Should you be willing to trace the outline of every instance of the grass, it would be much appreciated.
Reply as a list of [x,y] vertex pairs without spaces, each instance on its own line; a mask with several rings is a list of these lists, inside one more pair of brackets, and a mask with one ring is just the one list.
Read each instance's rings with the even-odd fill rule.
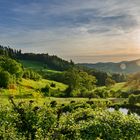
[[[17,102],[24,101],[28,101],[32,99],[33,100],[37,103],[41,105],[44,103],[48,103],[55,100],[58,103],[62,104],[62,103],[66,104],[72,102],[70,101],[81,102],[85,102],[89,100],[88,98],[63,98],[47,97],[43,97],[41,91],[40,93],[40,89],[46,86],[47,85],[55,84],[55,87],[51,87],[51,91],[58,91],[58,88],[60,92],[61,92],[65,91],[68,86],[62,83],[50,80],[43,79],[38,81],[36,81],[28,79],[22,79],[22,80],[19,84],[15,89],[0,89],[0,103],[3,104],[8,104],[8,96],[10,95],[14,95],[15,97],[15,101]],[[125,83],[116,83],[115,85],[110,88],[115,91],[120,90],[126,90],[128,89],[124,87]],[[123,101],[123,99],[119,100],[121,99],[116,100],[116,98],[111,98],[109,99],[92,99],[90,100],[97,101],[108,101],[106,100],[117,102]]]
[[38,61],[22,60],[20,60],[20,63],[26,68],[39,69],[43,69],[44,67],[44,63],[42,63]]
[[[28,68],[36,70],[42,70],[43,72],[47,72],[48,74],[57,73],[62,73],[59,71],[53,70],[48,67],[46,67],[44,63],[42,62],[37,61],[25,60],[20,60],[20,63],[26,68]],[[43,67],[45,66],[45,68]]]
[[[48,97],[42,97],[36,96],[38,97],[24,98],[14,98],[14,100],[16,103],[23,102],[30,102],[28,101],[33,100],[36,105],[42,106],[44,104],[48,104],[52,101],[56,101],[57,103],[61,105],[62,104],[67,104],[71,102],[72,101],[79,102],[83,103],[82,102],[90,101],[89,100],[88,98],[64,98]],[[5,105],[9,105],[9,101],[8,98],[0,98],[0,106],[1,104]],[[91,99],[91,101],[98,102],[102,102],[109,101],[109,99]]]
[[16,97],[17,98],[37,98],[42,97],[41,88],[43,88],[47,85],[51,85],[52,83],[55,84],[55,87],[50,87],[50,92],[51,92],[55,91],[54,92],[59,90],[59,92],[61,92],[65,91],[68,86],[62,83],[58,82],[57,82],[50,80],[43,79],[39,81],[35,81],[27,79],[22,79],[22,80],[17,87],[16,87],[12,89],[0,89],[0,101],[7,99],[9,95],[12,95]]
[[[8,99],[9,95],[13,95],[15,98],[14,100],[17,102],[23,101],[27,102],[26,101],[32,100],[31,99],[35,101],[35,103],[39,105],[43,105],[45,103],[50,103],[50,102],[55,100],[59,104],[66,104],[72,102],[70,101],[81,102],[85,102],[89,100],[88,98],[65,98],[47,97],[43,97],[40,91],[38,90],[40,89],[46,86],[46,85],[55,84],[55,87],[51,87],[51,91],[52,90],[56,91],[59,87],[59,91],[61,92],[65,91],[65,90],[68,86],[62,83],[50,80],[43,79],[39,81],[35,81],[28,79],[22,79],[22,80],[19,84],[15,89],[0,89],[0,104],[9,104]],[[109,99],[92,99],[90,100],[99,101],[105,101]]]
[[[107,88],[110,90],[115,91],[119,91],[119,90],[124,92],[130,90],[128,89],[130,88],[125,86],[125,82],[120,82],[122,83],[117,83],[114,85],[110,87]],[[106,86],[102,86],[97,88],[102,89],[106,88]]]
[[45,87],[47,85],[51,85],[52,83],[55,84],[55,87],[52,87],[52,89],[58,89],[59,87],[60,91],[64,91],[67,87],[68,86],[62,83],[50,80],[43,79],[38,81],[30,80],[31,79],[26,80],[28,79],[23,79],[21,83],[20,82],[20,86],[25,87],[23,88],[34,89],[39,89]]
[[128,91],[129,89],[130,88],[125,86],[125,82],[121,82],[123,83],[117,83],[111,87],[111,90],[118,91],[119,90],[124,91]]
[[51,74],[52,73],[63,73],[60,71],[58,71],[50,69],[43,69],[43,72],[46,72]]

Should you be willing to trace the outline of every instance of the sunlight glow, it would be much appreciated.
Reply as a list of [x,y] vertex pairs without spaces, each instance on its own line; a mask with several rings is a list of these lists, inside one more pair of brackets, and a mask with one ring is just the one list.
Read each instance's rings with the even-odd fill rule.
[[120,66],[120,67],[122,70],[126,69],[126,64],[124,63],[123,62]]

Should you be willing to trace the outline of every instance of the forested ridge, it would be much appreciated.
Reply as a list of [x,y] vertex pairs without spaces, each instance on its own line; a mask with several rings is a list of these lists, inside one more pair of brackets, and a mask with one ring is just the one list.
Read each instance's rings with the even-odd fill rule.
[[71,61],[69,62],[60,58],[55,55],[52,55],[52,56],[47,53],[38,54],[32,53],[22,53],[22,51],[21,50],[13,49],[10,47],[8,47],[0,46],[0,54],[6,56],[10,57],[11,58],[23,60],[30,60],[42,62],[44,63],[44,67],[48,67],[56,70],[60,70],[61,71],[66,70],[72,66],[73,65],[75,64]]

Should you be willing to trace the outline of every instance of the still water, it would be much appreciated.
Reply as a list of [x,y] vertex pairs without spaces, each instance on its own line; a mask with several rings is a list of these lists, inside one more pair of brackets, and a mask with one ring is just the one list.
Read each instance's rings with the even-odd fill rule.
[[[125,108],[121,108],[118,110],[126,115],[128,114],[129,109]],[[137,115],[140,113],[133,111],[135,110],[131,110],[129,111],[133,112],[134,115],[139,116],[140,116],[140,115]],[[112,112],[116,109],[113,108],[112,107],[108,108],[109,111]],[[139,111],[140,111],[140,110],[136,110]]]

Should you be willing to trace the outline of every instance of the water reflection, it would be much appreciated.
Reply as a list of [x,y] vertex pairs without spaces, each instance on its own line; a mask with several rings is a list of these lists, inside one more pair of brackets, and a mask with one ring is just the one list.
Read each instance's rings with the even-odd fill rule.
[[[120,109],[118,110],[126,115],[130,112],[134,114],[135,115],[140,116],[140,110],[138,109],[131,109],[123,108],[119,108]],[[108,111],[113,112],[115,109],[111,107],[107,109],[110,110]]]

